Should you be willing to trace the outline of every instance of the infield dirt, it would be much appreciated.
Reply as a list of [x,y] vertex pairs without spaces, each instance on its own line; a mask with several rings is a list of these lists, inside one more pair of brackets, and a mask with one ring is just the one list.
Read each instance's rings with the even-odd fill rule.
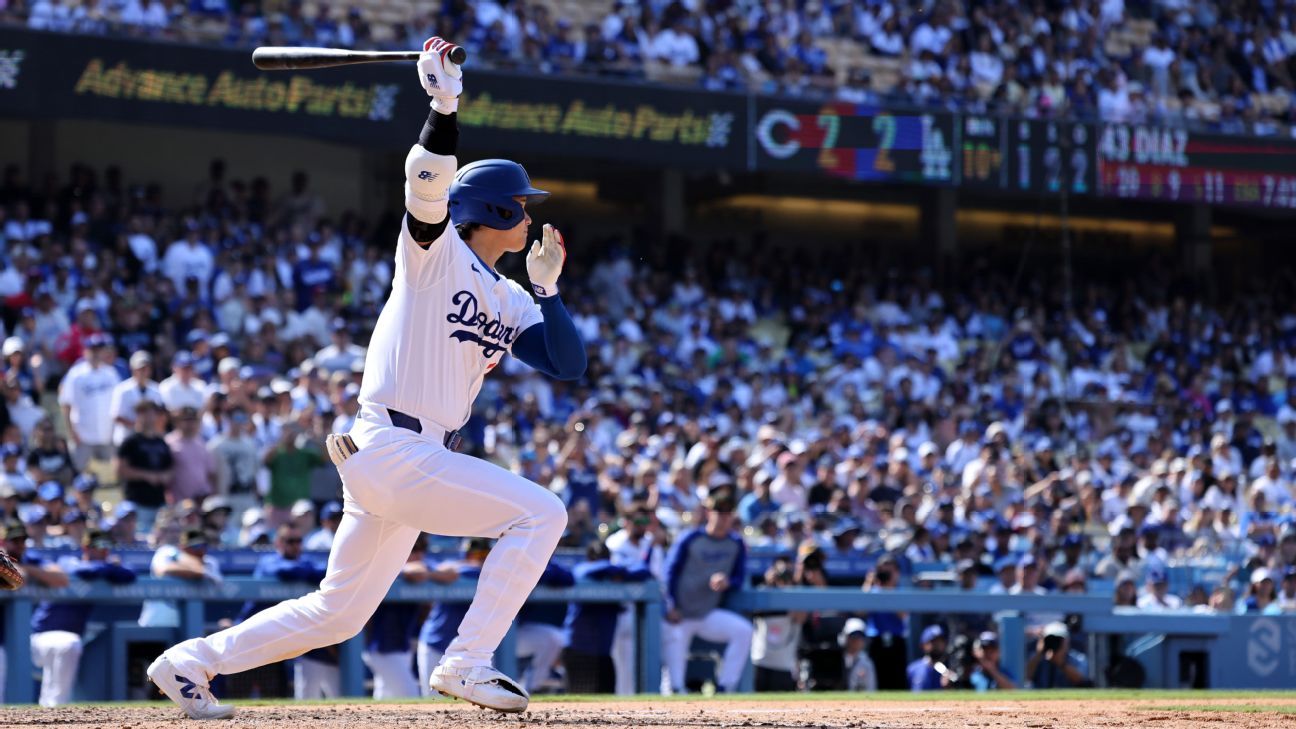
[[730,700],[534,703],[532,711],[519,715],[494,714],[459,702],[444,701],[410,704],[289,704],[241,706],[232,723],[188,723],[174,706],[161,704],[79,706],[45,709],[28,707],[0,709],[0,727],[106,727],[110,729],[180,729],[186,726],[268,727],[279,729],[361,729],[367,727],[388,727],[476,729],[595,727],[671,729],[689,727],[752,729],[888,729],[972,727],[1082,728],[1097,727],[1138,727],[1161,729],[1247,727],[1296,729],[1296,696],[1284,693],[1262,698],[1234,699],[1198,694],[1182,699],[1015,700],[1010,696],[977,700],[805,700]]

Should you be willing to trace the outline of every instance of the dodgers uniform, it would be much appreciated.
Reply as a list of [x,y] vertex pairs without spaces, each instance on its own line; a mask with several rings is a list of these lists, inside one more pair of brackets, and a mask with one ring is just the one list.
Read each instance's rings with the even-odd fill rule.
[[319,591],[260,612],[238,626],[172,647],[149,668],[148,676],[192,717],[229,716],[233,710],[211,699],[208,683],[215,675],[236,673],[349,639],[363,628],[399,573],[420,533],[498,539],[481,569],[475,596],[432,675],[440,690],[500,711],[521,711],[528,699],[519,685],[490,666],[494,652],[540,576],[566,526],[566,508],[554,493],[494,464],[455,452],[457,429],[465,424],[484,379],[508,352],[550,376],[574,380],[585,373],[585,349],[555,287],[565,253],[557,233],[546,225],[542,242],[531,246],[526,265],[537,297],[493,269],[464,240],[455,226],[473,225],[525,235],[529,216],[519,198],[535,202],[548,194],[532,187],[521,165],[503,160],[483,160],[456,171],[458,72],[445,59],[453,46],[438,38],[428,40],[418,64],[420,79],[433,101],[427,125],[406,159],[406,209],[396,243],[393,288],[376,324],[367,351],[356,422],[347,436],[331,436],[327,445],[343,481],[344,510]]
[[741,537],[732,533],[720,538],[713,537],[700,527],[686,533],[674,544],[667,560],[667,607],[679,610],[683,618],[677,623],[664,625],[663,651],[672,693],[684,693],[688,650],[694,637],[726,644],[721,667],[716,678],[720,689],[733,692],[737,687],[744,668],[749,659],[753,628],[747,618],[719,606],[724,596],[710,589],[709,580],[714,573],[723,573],[729,576],[730,590],[744,584],[745,550]]

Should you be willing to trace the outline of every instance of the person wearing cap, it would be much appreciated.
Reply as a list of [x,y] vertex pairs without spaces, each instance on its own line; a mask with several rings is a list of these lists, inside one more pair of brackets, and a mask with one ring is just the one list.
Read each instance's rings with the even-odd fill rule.
[[[373,699],[411,698],[420,696],[420,688],[412,670],[414,655],[412,637],[417,629],[422,606],[416,603],[382,602],[370,619],[364,631],[365,640],[361,658],[374,676]],[[401,580],[410,584],[419,584],[433,579],[435,574],[426,561],[427,554],[426,537],[420,533],[399,576]]]
[[[432,672],[457,634],[460,625],[469,608],[467,603],[435,602],[420,628],[416,650],[416,662],[422,696],[426,697],[434,695],[430,683]],[[477,579],[480,575],[482,567],[492,548],[492,541],[484,538],[468,538],[463,541],[460,559],[444,561],[431,568],[426,579],[439,584],[448,584],[460,579]]]
[[71,441],[74,462],[78,470],[84,470],[90,460],[110,461],[113,455],[112,442],[113,421],[111,414],[112,393],[122,379],[112,363],[113,350],[110,338],[103,333],[95,333],[86,338],[85,357],[71,367],[60,384],[58,398]]
[[[150,564],[151,575],[155,578],[191,583],[220,583],[223,578],[219,562],[208,552],[209,546],[208,537],[202,529],[190,528],[182,532],[178,544],[164,544],[155,551]],[[180,616],[177,604],[171,601],[148,600],[142,604],[139,622],[140,626],[157,627],[179,627]]]
[[1281,585],[1277,595],[1277,604],[1280,610],[1285,613],[1296,612],[1296,565],[1288,565],[1281,570]]
[[944,628],[937,624],[926,627],[921,635],[920,641],[922,656],[909,664],[906,670],[910,690],[914,692],[945,689],[954,676],[944,664],[947,640]]
[[[625,510],[621,529],[607,536],[605,541],[611,565],[629,570],[646,569],[662,583],[664,574],[665,550],[661,543],[666,539],[665,533],[652,508],[644,500],[631,503]],[[617,695],[635,694],[636,678],[637,618],[633,603],[624,603],[618,613],[610,657],[616,672],[615,691]]]
[[[254,568],[252,578],[317,585],[325,573],[324,565],[314,558],[303,555],[303,540],[301,531],[291,524],[283,524],[275,530],[274,552],[261,557]],[[335,645],[311,650],[297,659],[293,666],[294,699],[336,698],[340,692],[340,679]],[[239,614],[236,623],[243,623],[256,614],[274,605],[274,603],[255,603],[248,601]]]
[[254,505],[257,501],[256,488],[257,473],[261,464],[258,444],[254,435],[254,425],[246,410],[236,406],[229,411],[226,428],[215,436],[207,445],[213,457],[215,469],[215,493],[228,496],[232,507],[240,512]]
[[332,342],[318,351],[312,359],[316,367],[327,373],[340,372],[349,374],[353,365],[357,362],[364,362],[367,350],[351,341],[351,330],[345,319],[338,317],[333,319],[330,326]]
[[172,452],[172,477],[168,493],[168,503],[177,503],[188,498],[200,502],[215,491],[216,479],[216,467],[214,458],[201,434],[201,423],[198,411],[186,406],[173,416],[175,429],[163,438]]
[[[65,588],[70,582],[68,576],[53,562],[41,559],[35,555],[28,552],[28,534],[26,528],[17,522],[0,525],[0,547],[11,557],[27,583],[38,587],[55,588]],[[7,659],[5,636],[6,631],[0,631],[0,703],[4,702]]]
[[1136,552],[1137,538],[1137,533],[1135,528],[1128,523],[1116,528],[1110,544],[1111,551],[1100,559],[1094,569],[1094,577],[1101,579],[1113,579],[1120,571],[1129,570],[1135,572],[1141,572],[1143,565]]
[[770,484],[773,476],[764,468],[755,471],[752,477],[752,490],[747,493],[739,500],[737,510],[743,524],[755,524],[761,515],[768,513],[778,513],[780,505],[772,498]]
[[848,691],[860,691],[873,692],[878,690],[878,679],[877,670],[867,651],[868,642],[866,622],[859,618],[853,617],[846,620],[838,639],[842,652],[843,673],[842,688]]
[[48,418],[36,424],[31,439],[32,446],[26,458],[27,469],[32,479],[39,482],[54,480],[64,484],[71,484],[76,474],[71,455],[64,440],[58,436],[53,423]]
[[113,389],[110,407],[110,414],[114,422],[112,445],[119,446],[135,428],[135,407],[142,399],[147,399],[162,407],[164,403],[162,394],[157,383],[152,380],[152,357],[147,351],[137,351],[130,356],[131,377],[121,382]]
[[1143,610],[1152,611],[1178,610],[1183,607],[1183,602],[1180,597],[1169,592],[1169,580],[1167,571],[1163,566],[1157,565],[1147,568],[1146,573],[1146,591],[1138,598],[1137,607]]
[[967,679],[975,691],[982,692],[993,689],[1006,690],[1018,689],[1018,685],[1015,678],[1001,663],[1001,653],[998,635],[992,631],[983,631],[978,636],[973,645],[974,668]]
[[770,493],[773,500],[782,508],[797,511],[806,511],[808,507],[808,490],[814,483],[813,477],[806,472],[803,456],[787,450],[780,454],[776,460],[778,473],[770,483]]
[[3,356],[3,363],[0,368],[5,378],[15,380],[20,390],[34,400],[38,400],[44,388],[42,380],[33,370],[27,357],[26,345],[20,336],[10,336],[4,340],[3,347],[0,352]]
[[1237,603],[1236,610],[1237,614],[1277,614],[1281,612],[1273,574],[1267,567],[1259,566],[1251,570],[1248,582],[1248,589],[1243,599]]
[[12,443],[0,444],[0,476],[17,495],[24,501],[29,501],[36,495],[36,484],[27,473],[23,463],[23,450],[18,444]]
[[336,501],[330,501],[321,508],[319,514],[319,528],[310,533],[305,539],[303,546],[306,551],[313,551],[326,552],[330,550],[342,516],[342,505]]
[[300,500],[309,500],[311,493],[311,472],[327,462],[322,454],[312,443],[303,426],[297,420],[284,423],[278,443],[266,450],[262,460],[270,473],[270,485],[264,501],[269,509],[268,521],[272,527],[284,523],[293,517],[290,509]]
[[663,654],[672,693],[684,694],[687,655],[694,637],[725,644],[724,655],[716,678],[717,690],[730,692],[737,689],[745,665],[749,658],[753,627],[745,617],[720,607],[725,594],[745,587],[745,547],[740,536],[733,532],[735,502],[728,489],[717,489],[707,498],[704,525],[681,534],[673,546],[666,560],[666,623],[663,638]]
[[[569,692],[574,694],[591,693],[613,693],[623,682],[622,671],[614,661],[615,641],[625,609],[623,604],[576,602],[570,604],[565,618],[566,646],[563,652],[563,664],[566,671]],[[617,583],[646,581],[654,577],[643,561],[619,564],[607,544],[596,540],[587,546],[584,560],[573,567],[573,575],[578,582]],[[628,683],[630,693],[634,693],[633,662]]]
[[123,496],[137,507],[140,529],[145,532],[150,531],[158,510],[169,501],[175,462],[172,450],[161,434],[161,411],[151,399],[141,399],[136,405],[136,430],[125,439],[117,451],[116,468],[118,481],[123,484]]
[[[83,299],[75,303],[75,318],[70,326],[61,332],[51,347],[57,358],[64,366],[71,366],[84,357],[91,346],[91,338],[103,335],[100,318],[93,301]],[[38,300],[38,306],[44,303],[44,294]],[[51,295],[50,304],[55,303]]]
[[1078,652],[1070,649],[1070,632],[1063,622],[1052,622],[1044,626],[1035,645],[1035,650],[1028,660],[1025,671],[1029,688],[1039,689],[1054,688],[1076,688],[1090,685],[1087,658]]
[[[753,616],[754,630],[751,648],[751,661],[755,669],[754,690],[760,692],[797,690],[800,671],[798,653],[802,626],[807,615],[803,611],[761,613]],[[784,561],[779,561],[765,571],[763,586],[768,589],[782,589],[794,586],[794,574]]]
[[169,412],[175,412],[184,407],[190,407],[201,410],[206,400],[207,392],[206,385],[198,378],[195,368],[195,361],[192,353],[186,350],[181,350],[172,357],[172,374],[160,382],[158,386],[165,408]]
[[[45,708],[68,703],[71,699],[82,650],[82,638],[93,603],[63,603],[47,600],[37,605],[31,617],[31,652],[34,666],[42,670],[39,704]],[[107,532],[95,528],[84,533],[80,556],[64,556],[57,561],[58,568],[70,578],[85,581],[103,581],[113,584],[128,584],[136,581],[135,573],[117,562],[109,553],[113,542]]]

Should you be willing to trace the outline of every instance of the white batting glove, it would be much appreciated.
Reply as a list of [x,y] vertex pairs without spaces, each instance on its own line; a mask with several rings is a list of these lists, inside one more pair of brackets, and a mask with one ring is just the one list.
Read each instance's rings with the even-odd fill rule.
[[559,231],[549,224],[544,224],[541,241],[534,241],[527,255],[526,262],[528,274],[534,291],[539,297],[549,297],[558,294],[556,284],[561,272],[566,256],[564,240]]
[[458,99],[463,89],[461,68],[448,59],[448,55],[455,45],[437,36],[433,36],[425,42],[417,64],[420,82],[428,95],[432,97],[432,108],[442,114],[449,114],[457,111]]

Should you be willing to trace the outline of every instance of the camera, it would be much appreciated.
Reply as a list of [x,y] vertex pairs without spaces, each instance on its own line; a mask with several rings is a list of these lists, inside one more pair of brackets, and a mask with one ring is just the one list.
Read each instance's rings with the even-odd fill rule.
[[1043,647],[1045,651],[1057,651],[1062,647],[1063,639],[1060,635],[1049,635],[1044,637]]

